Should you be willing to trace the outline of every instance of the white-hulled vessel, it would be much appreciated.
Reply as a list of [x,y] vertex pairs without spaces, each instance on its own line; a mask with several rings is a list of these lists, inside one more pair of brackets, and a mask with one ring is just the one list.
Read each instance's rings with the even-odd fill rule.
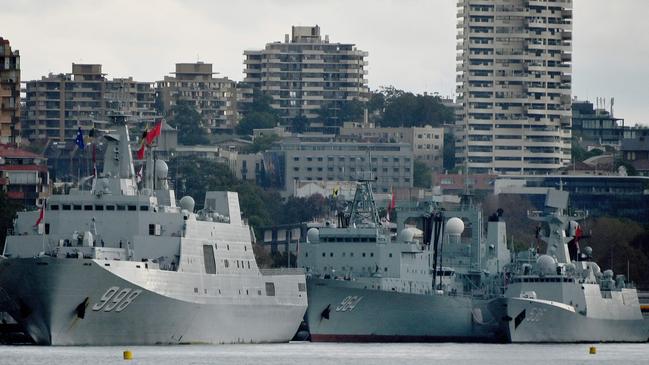
[[537,255],[533,250],[518,257],[528,256],[528,260],[520,260],[514,265],[504,298],[496,300],[493,307],[499,314],[502,310],[507,314],[501,319],[510,342],[645,342],[649,340],[649,325],[643,318],[636,290],[627,284],[623,275],[618,275],[615,279],[612,270],[601,271],[598,265],[592,260],[590,247],[585,247],[583,253],[579,251],[580,230],[577,220],[586,217],[582,211],[564,215],[568,196],[566,192],[550,190],[546,202],[549,213],[530,213],[531,219],[548,223],[548,234],[540,237],[547,243],[547,254]]
[[40,212],[19,212],[12,234],[8,236],[0,266],[0,303],[38,344],[57,345],[83,345],[287,342],[294,335],[304,315],[307,304],[305,277],[301,270],[264,271],[258,268],[253,254],[250,227],[242,221],[237,194],[232,192],[206,192],[204,209],[194,213],[194,200],[185,196],[177,207],[174,191],[168,188],[166,179],[167,167],[164,162],[148,159],[145,186],[138,189],[130,148],[127,127],[123,121],[115,125],[117,132],[106,136],[107,145],[103,171],[88,191],[74,189],[67,195],[54,195],[48,200],[43,222],[34,228]]

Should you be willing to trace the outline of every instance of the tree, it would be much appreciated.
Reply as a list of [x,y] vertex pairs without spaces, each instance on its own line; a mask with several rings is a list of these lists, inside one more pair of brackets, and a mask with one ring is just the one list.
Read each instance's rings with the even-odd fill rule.
[[252,144],[246,147],[243,151],[245,153],[253,153],[262,152],[268,150],[272,145],[274,143],[280,139],[277,135],[273,133],[273,134],[262,135],[255,138]]
[[291,128],[292,132],[296,133],[300,133],[304,131],[308,125],[309,124],[309,120],[303,115],[301,114],[291,119]]
[[415,159],[413,165],[413,184],[415,187],[426,188],[432,188],[432,169],[421,160]]
[[238,134],[243,135],[252,135],[254,129],[271,128],[275,127],[279,123],[280,119],[276,116],[272,114],[268,113],[260,112],[250,112],[240,121],[236,129]]
[[271,104],[273,100],[272,97],[264,93],[258,89],[253,90],[253,100],[248,106],[245,111],[244,116],[239,123],[236,129],[237,133],[241,135],[253,135],[253,129],[271,128],[281,123],[281,119],[276,110],[272,108]]
[[381,119],[381,126],[388,127],[404,127],[423,126],[427,125],[438,126],[446,122],[451,122],[455,120],[453,111],[442,104],[440,96],[434,95],[427,95],[415,94],[396,89],[393,87],[381,88],[380,94],[383,94],[383,115]]
[[5,191],[0,190],[0,249],[4,250],[4,245],[8,229],[13,228],[13,221],[16,216],[16,212],[19,210],[20,206],[19,204],[9,199],[4,192]]
[[348,101],[344,101],[330,102],[323,105],[316,112],[318,116],[317,120],[329,126],[341,126],[344,122],[353,121],[360,121],[363,117],[365,104],[357,100],[350,100]]
[[178,131],[178,139],[181,144],[188,145],[206,144],[210,142],[206,135],[206,131],[203,125],[203,121],[201,116],[192,105],[186,102],[180,102],[172,108],[172,112],[173,118],[171,123],[173,124]]

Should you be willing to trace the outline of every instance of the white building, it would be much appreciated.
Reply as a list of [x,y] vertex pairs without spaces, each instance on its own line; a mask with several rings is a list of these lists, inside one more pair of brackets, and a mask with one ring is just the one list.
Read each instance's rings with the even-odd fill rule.
[[458,0],[458,76],[458,99],[463,105],[463,119],[457,123],[456,159],[458,165],[466,161],[470,172],[483,173],[487,172],[529,174],[548,173],[559,169],[570,161],[572,14],[572,0]]

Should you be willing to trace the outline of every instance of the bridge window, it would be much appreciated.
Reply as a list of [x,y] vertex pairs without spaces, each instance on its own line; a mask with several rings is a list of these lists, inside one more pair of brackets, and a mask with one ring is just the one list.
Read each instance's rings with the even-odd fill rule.
[[125,211],[126,209],[125,205],[118,205],[116,206],[117,210],[118,211]]
[[59,205],[51,205],[49,206],[50,210],[59,210]]
[[102,205],[95,205],[95,210],[99,211],[103,211],[104,210],[104,206]]
[[70,210],[71,208],[72,207],[68,204],[63,204],[62,206],[62,210]]
[[140,206],[140,211],[147,211],[149,210],[149,206],[145,205],[141,205],[143,206]]
[[136,211],[136,207],[137,208],[135,205],[128,205],[128,211]]
[[93,206],[91,205],[84,205],[84,210],[93,210]]
[[107,205],[106,208],[107,211],[113,211],[115,210],[115,206],[113,205]]
[[73,205],[73,210],[81,210],[82,208],[82,206],[80,205]]

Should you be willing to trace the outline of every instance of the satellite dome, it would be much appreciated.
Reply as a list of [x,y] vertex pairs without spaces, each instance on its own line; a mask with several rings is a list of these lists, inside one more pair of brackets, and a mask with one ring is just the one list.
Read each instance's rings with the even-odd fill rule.
[[403,242],[409,242],[413,241],[414,237],[418,233],[416,228],[410,227],[406,228],[405,228],[399,232],[397,239],[398,241]]
[[162,160],[156,160],[155,163],[155,174],[157,179],[166,179],[168,175],[168,166],[166,162]]
[[190,196],[185,196],[180,199],[179,203],[181,208],[190,212],[193,212],[195,204],[195,203],[194,199]]
[[537,263],[537,269],[540,275],[552,275],[556,274],[556,262],[554,258],[548,255],[541,255],[537,260],[536,265]]
[[445,226],[447,233],[451,236],[460,236],[464,230],[464,225],[463,221],[459,218],[455,217],[451,217],[446,223],[446,228]]
[[307,232],[307,241],[311,243],[319,242],[319,232],[318,228],[312,227]]

